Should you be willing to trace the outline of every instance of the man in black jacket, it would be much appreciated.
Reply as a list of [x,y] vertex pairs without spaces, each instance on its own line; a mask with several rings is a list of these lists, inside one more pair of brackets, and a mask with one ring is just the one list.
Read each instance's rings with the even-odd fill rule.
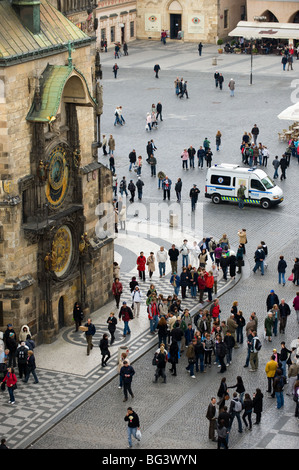
[[287,322],[287,317],[290,315],[291,311],[289,306],[285,301],[285,299],[281,299],[281,303],[279,305],[279,310],[280,316],[279,320],[280,324],[279,328],[279,332],[284,334]]
[[129,171],[132,171],[132,166],[135,166],[137,159],[136,152],[134,148],[129,154],[129,159],[130,163],[129,167]]
[[132,434],[139,442],[140,440],[136,435],[137,430],[140,429],[140,423],[139,418],[136,412],[130,407],[127,408],[127,413],[124,419],[124,420],[128,422],[127,434],[128,436],[128,447],[131,448],[132,446]]
[[190,191],[189,196],[191,200],[191,207],[192,211],[195,211],[197,200],[198,202],[198,196],[200,192],[200,190],[198,189],[196,184],[194,184]]
[[177,263],[179,255],[179,251],[173,243],[171,247],[168,251],[168,253],[171,265],[172,271],[172,275],[174,272],[177,273]]
[[157,120],[159,115],[160,117],[160,121],[163,121],[162,116],[162,105],[160,101],[157,104],[156,108],[157,112],[156,118]]
[[133,367],[125,360],[123,363],[123,368],[122,366],[120,370],[120,374],[122,377],[123,388],[124,394],[124,402],[127,401],[128,397],[128,391],[133,399],[134,395],[131,388],[132,379],[135,373],[135,371]]

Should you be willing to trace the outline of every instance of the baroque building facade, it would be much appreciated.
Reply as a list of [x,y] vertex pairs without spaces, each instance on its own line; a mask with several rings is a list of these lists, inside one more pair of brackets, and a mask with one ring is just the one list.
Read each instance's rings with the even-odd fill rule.
[[37,343],[52,342],[61,327],[71,324],[74,303],[79,301],[86,313],[94,311],[109,301],[113,276],[113,221],[111,171],[97,162],[97,150],[100,145],[100,121],[102,110],[101,66],[95,35],[88,35],[76,26],[46,0],[12,0],[0,0],[0,26],[3,33],[0,39],[0,279],[0,329],[5,329],[8,323],[12,323],[16,332],[23,324],[27,324]]
[[165,29],[170,39],[177,39],[181,38],[185,41],[190,42],[199,42],[214,43],[220,38],[226,38],[230,30],[234,28],[240,20],[246,20],[246,0],[137,0],[137,38],[144,39],[160,39],[161,31]]

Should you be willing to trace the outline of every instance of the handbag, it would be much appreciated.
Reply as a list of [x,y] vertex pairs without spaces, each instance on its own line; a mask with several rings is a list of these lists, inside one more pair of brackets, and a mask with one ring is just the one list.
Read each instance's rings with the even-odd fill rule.
[[12,390],[16,390],[17,388],[17,384],[16,383],[12,385]]
[[289,281],[293,281],[293,272],[289,277],[288,279]]

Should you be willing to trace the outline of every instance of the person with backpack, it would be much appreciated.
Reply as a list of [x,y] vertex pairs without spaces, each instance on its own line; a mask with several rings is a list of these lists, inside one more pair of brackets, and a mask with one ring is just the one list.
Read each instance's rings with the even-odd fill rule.
[[230,416],[230,420],[229,429],[231,429],[234,419],[236,416],[238,423],[238,432],[241,433],[243,432],[242,425],[241,416],[241,412],[243,408],[242,405],[241,401],[238,396],[237,392],[233,392],[233,397],[230,404],[229,412]]
[[253,331],[252,334],[252,338],[250,344],[250,355],[249,362],[250,360],[251,369],[248,369],[252,372],[254,372],[258,370],[258,352],[260,351],[261,347],[261,343],[257,335],[257,331]]
[[26,376],[27,372],[27,360],[28,352],[29,348],[26,346],[24,341],[22,341],[17,349],[16,354],[17,359],[18,363],[19,375],[20,379],[22,379],[23,375]]

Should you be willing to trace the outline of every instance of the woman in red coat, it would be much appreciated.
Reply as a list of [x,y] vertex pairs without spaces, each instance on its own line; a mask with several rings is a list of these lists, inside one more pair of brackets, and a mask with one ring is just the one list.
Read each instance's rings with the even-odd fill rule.
[[198,279],[198,286],[200,297],[199,302],[202,303],[203,303],[203,296],[206,285],[205,279],[203,273],[201,272],[199,272]]
[[214,281],[214,277],[212,272],[210,270],[206,278],[206,286],[208,293],[208,300],[211,301],[212,301],[212,296]]
[[137,259],[137,269],[139,273],[139,278],[145,281],[145,271],[146,261],[146,257],[145,257],[143,252],[140,252],[140,254]]
[[7,370],[7,373],[2,382],[3,383],[7,382],[6,383],[7,385],[10,398],[9,402],[10,404],[14,404],[15,402],[14,393],[14,389],[17,382],[17,378],[14,372],[13,368],[9,367]]
[[116,302],[116,307],[119,308],[120,297],[122,293],[123,288],[121,283],[118,278],[115,278],[115,279],[112,285],[112,292],[115,298]]

